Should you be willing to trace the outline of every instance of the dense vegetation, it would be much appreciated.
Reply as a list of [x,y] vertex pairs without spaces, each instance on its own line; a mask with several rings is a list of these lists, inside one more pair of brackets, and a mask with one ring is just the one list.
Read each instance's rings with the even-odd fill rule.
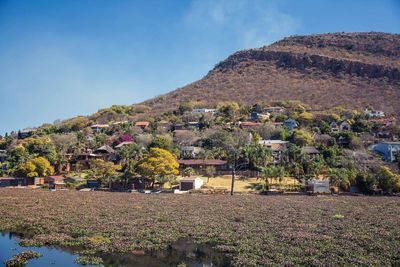
[[[19,138],[20,134],[12,134],[0,139],[0,149],[6,149],[7,153],[2,172],[3,176],[12,175],[19,177],[43,177],[54,173],[79,176],[97,180],[105,187],[115,180],[127,185],[132,178],[138,180],[147,187],[162,186],[167,183],[171,186],[177,183],[178,167],[177,158],[216,159],[224,160],[237,166],[242,165],[248,170],[257,171],[259,177],[265,181],[264,189],[268,189],[269,178],[282,178],[288,175],[301,182],[315,178],[324,177],[330,178],[331,184],[338,190],[348,190],[354,184],[365,193],[371,193],[378,188],[387,193],[398,192],[400,188],[400,178],[395,164],[386,165],[365,148],[381,140],[397,140],[400,136],[400,127],[394,123],[389,125],[381,124],[361,111],[349,110],[339,107],[323,112],[316,112],[298,101],[276,102],[271,104],[280,106],[284,111],[256,118],[251,127],[242,127],[240,123],[247,122],[252,113],[261,114],[270,106],[265,103],[257,103],[253,105],[241,105],[235,102],[220,102],[213,113],[196,113],[192,111],[201,105],[195,101],[181,103],[175,111],[147,118],[149,126],[144,128],[135,126],[135,121],[129,121],[132,109],[128,107],[114,107],[98,112],[110,120],[105,129],[99,132],[93,132],[90,126],[94,124],[93,118],[100,118],[96,115],[85,119],[78,117],[73,126],[67,127],[74,119],[40,127],[28,138]],[[113,157],[102,157],[91,160],[88,166],[83,166],[81,161],[75,160],[82,154],[86,155],[105,145],[111,149],[124,142],[128,144],[111,152]],[[278,155],[259,141],[268,139],[287,141],[287,147],[282,148]],[[184,155],[181,150],[184,146],[197,146],[200,150],[196,155]],[[288,119],[298,122],[298,127],[290,129],[281,124]],[[345,130],[334,130],[330,124],[346,123],[350,128]],[[205,172],[211,178],[216,172],[211,165]],[[307,154],[306,149],[311,146],[318,151],[315,155]],[[376,137],[380,132],[388,132],[389,139]],[[64,168],[68,164],[73,164],[73,168],[69,171]],[[189,176],[194,173],[187,170],[183,174]],[[115,118],[124,119],[120,122],[115,122]],[[369,158],[367,165],[363,157]],[[180,127],[184,129],[174,131]],[[322,136],[324,140],[317,139]]]
[[10,230],[24,233],[27,238],[21,242],[26,245],[54,244],[64,246],[83,246],[82,255],[91,255],[96,251],[122,251],[133,253],[139,250],[152,250],[162,249],[182,237],[192,237],[196,242],[212,244],[216,249],[228,253],[234,266],[397,266],[400,262],[400,208],[398,198],[382,197],[323,197],[238,195],[234,196],[180,195],[167,194],[151,195],[97,192],[91,193],[68,191],[54,193],[45,191],[0,189],[0,230]]

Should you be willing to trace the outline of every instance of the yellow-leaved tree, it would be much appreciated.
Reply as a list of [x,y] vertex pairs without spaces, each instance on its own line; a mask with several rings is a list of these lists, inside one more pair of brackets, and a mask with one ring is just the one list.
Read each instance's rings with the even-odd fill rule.
[[137,167],[138,173],[150,182],[150,186],[153,187],[155,182],[157,182],[162,186],[169,180],[179,174],[179,170],[178,169],[179,165],[177,161],[173,155],[168,151],[164,149],[158,148],[151,148],[149,152],[143,159],[139,161]]
[[54,173],[54,169],[46,158],[42,157],[37,157],[27,161],[19,166],[17,171],[20,176],[25,177],[41,177],[48,176]]

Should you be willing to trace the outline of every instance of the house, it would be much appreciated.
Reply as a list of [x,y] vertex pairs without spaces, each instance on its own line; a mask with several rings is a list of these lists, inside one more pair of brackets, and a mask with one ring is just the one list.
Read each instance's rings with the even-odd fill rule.
[[195,178],[187,177],[181,179],[179,185],[179,189],[180,191],[197,190],[202,188],[204,182],[201,178],[197,177]]
[[201,150],[201,148],[200,147],[190,146],[182,146],[180,149],[180,154],[181,158],[187,159],[188,158],[194,158]]
[[124,141],[122,142],[113,148],[118,149],[119,149],[126,145],[129,145],[134,143],[134,141]]
[[198,113],[196,114],[201,113],[199,114],[204,113],[211,113],[213,114],[217,112],[217,110],[216,109],[200,108],[196,108],[192,110],[192,113]]
[[66,186],[64,182],[62,181],[56,181],[53,183],[49,184],[49,189],[57,190],[61,190],[66,189]]
[[382,158],[384,161],[393,162],[396,160],[396,154],[399,153],[400,153],[400,142],[382,142],[372,146],[373,151],[382,156]]
[[266,109],[265,107],[265,112],[270,113],[281,113],[285,112],[285,108],[283,107],[267,107]]
[[65,178],[64,176],[56,175],[52,175],[54,176],[49,176],[44,178],[44,179],[45,184],[54,185],[52,184],[59,183],[63,183]]
[[5,150],[0,150],[0,163],[1,163],[5,162],[7,155],[7,151]]
[[182,123],[178,123],[180,124],[174,124],[173,129],[174,127],[174,131],[180,130],[184,130],[186,129],[186,125]]
[[311,157],[312,158],[313,158],[317,155],[321,153],[320,152],[316,147],[312,146],[304,146],[306,147],[302,147],[302,149],[301,149],[303,153]]
[[109,128],[109,125],[105,124],[96,124],[89,127],[93,130],[92,131],[94,134],[102,132]]
[[292,119],[288,119],[283,122],[283,125],[287,130],[292,131],[299,126],[298,122]]
[[104,145],[94,151],[94,154],[99,155],[105,160],[109,160],[111,161],[115,160],[115,150],[109,146],[108,145]]
[[342,121],[339,125],[339,130],[342,131],[350,131],[351,129],[351,124],[347,121]]
[[274,158],[274,163],[280,163],[283,159],[284,153],[286,150],[289,143],[288,141],[276,140],[261,140],[260,139],[259,144],[266,147],[272,151],[272,155]]
[[150,124],[150,122],[146,121],[139,121],[135,123],[135,126],[140,128],[143,129],[147,128]]
[[200,125],[200,123],[195,121],[192,121],[187,123],[187,128],[190,129],[199,129]]
[[334,133],[339,132],[339,125],[335,122],[334,121],[330,123],[330,127],[332,132]]
[[263,114],[255,112],[251,112],[250,117],[250,121],[255,121],[253,122],[260,120],[268,120],[270,117],[270,113]]
[[244,122],[239,122],[239,127],[243,129],[248,129],[256,127],[260,125],[260,123],[259,123],[248,121]]
[[26,178],[22,178],[6,177],[0,177],[0,187],[18,186],[26,186],[27,184],[27,180]]
[[340,147],[347,147],[349,146],[351,141],[348,137],[344,136],[339,136],[337,139],[337,145]]
[[99,188],[100,186],[100,185],[99,181],[95,180],[87,180],[86,183],[86,187],[89,188]]
[[24,139],[29,137],[33,135],[36,130],[37,129],[30,128],[26,128],[18,132],[18,139]]
[[230,173],[230,169],[228,164],[227,161],[223,160],[213,159],[209,160],[195,159],[181,159],[183,160],[178,160],[180,172],[183,173],[184,170],[189,167],[193,168],[197,174],[202,175],[206,174],[206,168],[210,166],[215,168],[215,174],[219,174],[221,175]]
[[308,181],[307,187],[307,191],[311,191],[313,193],[318,194],[327,193],[331,193],[330,188],[330,182],[328,179],[324,180],[318,180],[315,179]]
[[315,142],[315,143],[320,144],[327,146],[333,145],[334,141],[333,143],[334,138],[327,134],[315,134],[314,133],[313,138]]
[[377,117],[381,118],[385,117],[385,113],[383,111],[375,110],[369,110],[367,107],[364,111],[364,114],[370,117]]

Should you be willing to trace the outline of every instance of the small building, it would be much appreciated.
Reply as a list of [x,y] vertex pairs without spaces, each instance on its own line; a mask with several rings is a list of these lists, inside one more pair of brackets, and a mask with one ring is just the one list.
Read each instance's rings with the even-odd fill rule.
[[86,183],[86,187],[89,188],[99,188],[100,186],[100,185],[99,181],[95,180],[87,180]]
[[312,146],[304,146],[306,147],[302,147],[302,152],[307,155],[311,157],[312,158],[313,158],[319,154],[320,154],[320,152],[316,147]]
[[4,187],[17,186],[18,184],[16,179],[14,178],[8,177],[4,177],[6,178],[0,178],[0,187]]
[[147,128],[150,124],[150,122],[148,121],[139,121],[135,123],[135,126],[140,128],[143,129]]
[[265,112],[272,113],[281,113],[285,112],[285,108],[283,107],[267,107],[266,109],[265,107]]
[[190,146],[182,146],[180,149],[180,157],[183,158],[194,158],[201,150],[201,148],[200,147]]
[[45,184],[54,185],[56,183],[63,183],[65,178],[64,176],[58,175],[52,175],[54,176],[49,176],[44,178],[44,180]]
[[46,181],[44,177],[35,177],[31,179],[30,178],[26,178],[29,179],[28,183],[26,184],[31,185],[40,186],[46,184]]
[[93,130],[91,131],[96,134],[97,133],[103,132],[104,131],[109,128],[109,125],[105,124],[96,124],[89,127]]
[[103,145],[94,151],[94,154],[99,155],[105,160],[110,161],[114,161],[116,158],[115,154],[115,150],[109,146],[107,145]]
[[196,114],[207,113],[211,113],[213,114],[217,112],[217,110],[216,109],[202,108],[196,108],[192,110],[192,113],[198,113]]
[[374,117],[381,118],[385,117],[385,113],[383,111],[377,110],[371,110],[367,108],[364,110],[364,114],[370,117]]
[[256,127],[260,125],[260,123],[258,123],[250,121],[247,121],[243,122],[239,122],[239,127],[243,129],[248,129]]
[[270,117],[270,113],[263,114],[255,112],[252,112],[250,115],[250,121],[254,121],[255,122],[261,120],[268,120]]
[[324,145],[325,146],[330,146],[334,144],[333,140],[335,140],[330,135],[326,134],[315,134],[314,133],[313,138],[315,142],[315,143]]
[[299,126],[298,122],[292,119],[288,119],[283,122],[283,125],[287,130],[292,131]]
[[179,185],[179,190],[181,191],[196,190],[201,189],[202,185],[203,187],[204,182],[201,178],[197,177],[195,178],[187,177],[181,179]]
[[400,142],[383,142],[373,145],[373,151],[380,155],[384,161],[393,162],[396,160],[396,154],[399,153],[400,153]]
[[332,132],[335,133],[339,132],[339,124],[338,126],[337,122],[334,122],[334,121],[330,123],[330,127]]
[[187,123],[187,128],[190,129],[199,129],[200,125],[200,123],[196,121],[192,121]]
[[208,160],[196,159],[181,159],[183,160],[178,160],[180,172],[183,173],[184,170],[189,167],[193,168],[198,175],[205,175],[206,173],[206,168],[210,166],[214,167],[215,169],[215,173],[216,175],[220,174],[221,175],[230,174],[230,169],[228,164],[227,161],[223,160],[213,159]]
[[339,130],[342,131],[350,131],[351,129],[351,124],[347,121],[342,121],[339,125]]
[[271,150],[272,151],[272,155],[274,159],[274,163],[278,163],[282,162],[284,154],[287,148],[287,146],[289,143],[288,141],[278,140],[261,140],[260,139],[259,144]]
[[32,128],[26,128],[18,132],[18,139],[23,139],[27,138],[31,136],[35,133],[36,129]]
[[66,189],[66,186],[64,182],[62,181],[56,181],[56,182],[49,184],[49,189],[58,190],[62,190]]
[[307,190],[315,194],[318,194],[331,193],[330,188],[330,182],[328,179],[322,180],[318,180],[315,179],[308,181],[307,188]]

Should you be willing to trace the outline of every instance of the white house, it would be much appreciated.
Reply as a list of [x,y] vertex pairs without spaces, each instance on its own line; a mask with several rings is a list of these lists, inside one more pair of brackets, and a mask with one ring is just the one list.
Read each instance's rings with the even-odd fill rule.
[[333,133],[334,131],[334,133],[339,131],[339,126],[336,122],[332,122],[330,123],[330,127],[332,131]]
[[308,189],[314,193],[330,193],[330,183],[328,179],[324,180],[319,180],[313,179],[308,182]]
[[385,113],[383,111],[375,110],[369,110],[367,107],[364,111],[364,114],[371,117],[385,117]]
[[186,191],[194,189],[196,190],[201,188],[202,187],[204,183],[202,179],[198,177],[194,178],[189,177],[185,177],[180,180],[179,189],[181,191]]
[[212,114],[216,113],[217,110],[216,109],[200,108],[196,108],[192,110],[192,113],[214,113]]
[[201,148],[200,147],[190,146],[182,146],[180,149],[181,158],[194,158],[201,150]]
[[92,129],[93,133],[99,133],[109,128],[109,125],[105,124],[96,124],[89,127]]

